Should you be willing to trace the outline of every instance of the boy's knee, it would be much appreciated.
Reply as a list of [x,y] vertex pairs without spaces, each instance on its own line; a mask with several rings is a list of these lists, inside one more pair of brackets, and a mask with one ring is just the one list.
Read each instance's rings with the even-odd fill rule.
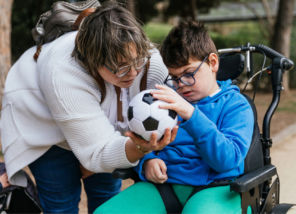
[[138,182],[112,198],[108,201],[103,204],[95,210],[94,214],[120,213],[124,213],[128,214],[135,213],[155,213],[155,211],[158,213],[165,212],[165,208],[160,195],[156,187],[152,184],[148,182]]
[[210,213],[234,214],[241,213],[241,199],[239,194],[234,192],[230,192],[230,190],[229,186],[224,186],[222,187],[216,187],[203,190],[199,192],[190,198],[190,199],[185,205],[182,213],[207,213],[212,214]]

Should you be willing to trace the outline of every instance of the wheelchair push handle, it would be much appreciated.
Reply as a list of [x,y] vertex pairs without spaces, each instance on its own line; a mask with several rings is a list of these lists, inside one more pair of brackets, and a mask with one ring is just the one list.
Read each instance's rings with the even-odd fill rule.
[[288,71],[294,68],[294,62],[283,55],[272,49],[266,46],[261,44],[255,45],[249,45],[249,42],[247,46],[236,46],[232,48],[223,49],[219,49],[218,52],[220,55],[221,56],[225,57],[227,56],[231,56],[238,53],[256,52],[262,54],[262,52],[269,58],[273,60],[277,58],[279,58],[284,61],[283,62],[281,69],[282,69],[282,72]]
[[264,52],[268,58],[272,59],[273,61],[276,58],[283,58],[284,60],[283,67],[283,71],[288,71],[294,68],[294,62],[276,51],[266,46],[260,44],[258,45],[251,45],[251,47],[254,47],[256,53],[256,50],[260,50]]

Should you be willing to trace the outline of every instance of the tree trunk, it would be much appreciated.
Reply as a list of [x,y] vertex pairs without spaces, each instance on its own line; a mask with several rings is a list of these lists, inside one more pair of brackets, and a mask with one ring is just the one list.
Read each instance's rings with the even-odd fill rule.
[[0,109],[2,105],[2,100],[4,89],[5,80],[8,72],[11,66],[11,16],[13,0],[0,0],[0,105],[1,103]]
[[190,0],[190,11],[191,19],[192,21],[196,21],[196,0]]
[[127,9],[136,17],[135,2],[134,0],[128,0],[127,3]]
[[263,7],[265,11],[265,13],[267,17],[267,23],[268,23],[266,27],[268,31],[268,33],[270,36],[269,42],[272,43],[273,34],[274,30],[274,22],[273,15],[271,11],[268,3],[267,0],[261,0]]
[[[295,1],[293,0],[280,0],[279,4],[279,8],[275,25],[274,30],[273,45],[273,49],[282,54],[288,58],[290,57],[290,49],[291,33],[293,21],[293,13]],[[286,72],[283,77],[283,85],[285,89],[286,92],[289,92],[289,83],[288,72]]]
[[272,17],[272,13],[271,11],[268,3],[267,0],[261,0],[263,7],[265,11],[266,17],[267,15],[267,20],[269,24],[269,26],[273,26],[274,25],[274,21]]

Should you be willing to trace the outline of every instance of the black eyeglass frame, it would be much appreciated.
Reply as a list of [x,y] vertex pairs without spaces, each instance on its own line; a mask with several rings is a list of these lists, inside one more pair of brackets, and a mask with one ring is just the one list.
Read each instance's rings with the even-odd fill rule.
[[[124,76],[129,73],[129,71],[132,69],[130,68],[134,65],[130,65],[124,66],[115,71],[110,68],[104,63],[103,65],[112,73],[116,75],[116,77],[120,78]],[[148,57],[141,58],[139,61],[143,59],[147,58],[147,61],[139,68],[135,68],[136,72],[137,71],[141,69],[147,64],[151,57],[152,56],[148,56]],[[126,67],[129,67],[129,69],[124,73],[118,76],[115,74],[121,69]]]
[[[185,74],[181,76],[177,79],[172,79],[174,78],[168,79],[170,75],[169,74],[165,80],[164,79],[164,84],[165,84],[169,87],[175,90],[179,89],[180,88],[179,83],[180,80],[183,84],[190,86],[190,85],[194,85],[195,84],[195,80],[194,76],[199,69],[208,57],[208,54],[201,63],[194,72],[189,74]],[[191,76],[193,78],[194,82],[191,84],[186,83],[181,80],[181,78],[184,76]],[[168,82],[166,81],[176,81],[176,82],[178,86],[179,87],[174,88],[176,87],[172,87],[166,83]]]

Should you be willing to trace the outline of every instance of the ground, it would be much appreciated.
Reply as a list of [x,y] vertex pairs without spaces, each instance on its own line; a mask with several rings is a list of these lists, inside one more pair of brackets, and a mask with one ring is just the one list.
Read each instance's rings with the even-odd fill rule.
[[[272,118],[271,125],[270,130],[271,128],[271,136],[273,136],[286,127],[296,122],[296,90],[294,90],[289,93],[282,92],[281,95],[280,102],[277,109]],[[260,127],[260,131],[261,129],[263,120],[265,112],[266,112],[272,99],[272,94],[270,93],[257,93],[255,97],[255,104],[257,109],[258,117],[258,123]],[[247,94],[252,98],[254,93],[250,92],[245,93]]]
[[[296,179],[295,167],[294,163],[296,162],[296,135],[286,140],[282,143],[278,144],[271,149],[272,164],[273,164],[277,167],[280,178],[281,184],[280,189],[281,193],[280,198],[281,203],[296,203],[296,195],[295,188],[291,187]],[[282,92],[281,100],[277,110],[273,116],[271,126],[271,136],[273,136],[286,127],[296,122],[296,92],[295,90],[288,94]],[[257,93],[255,100],[256,105],[258,114],[258,121],[260,128],[266,111],[272,99],[272,95],[263,93]],[[80,211],[79,213],[87,213],[87,205],[86,196],[83,190],[81,196],[81,201],[79,205]],[[133,180],[124,180],[123,183],[122,190],[133,184]],[[246,92],[251,97],[252,93]],[[24,169],[30,173],[27,167]],[[3,158],[1,157],[0,161],[3,161]]]
[[295,153],[296,155],[296,134],[288,139],[287,139],[282,143],[274,146],[271,150],[272,164],[276,166],[277,168],[277,172],[280,178],[280,203],[287,203],[296,204],[296,196],[295,185],[294,181],[296,180],[296,173],[295,168],[296,158]]

